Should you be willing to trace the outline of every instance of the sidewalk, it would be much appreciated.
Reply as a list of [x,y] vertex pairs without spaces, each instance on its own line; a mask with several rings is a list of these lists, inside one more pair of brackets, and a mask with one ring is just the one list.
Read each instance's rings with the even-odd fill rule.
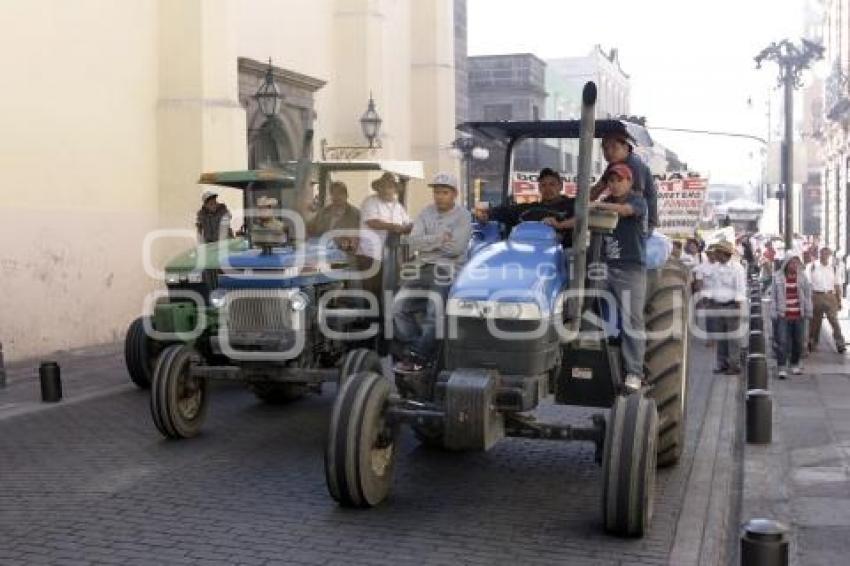
[[[123,342],[53,353],[42,361],[56,361],[60,366],[63,395],[61,404],[66,405],[111,394],[121,389],[134,388],[124,367]],[[7,382],[6,387],[0,387],[0,421],[18,415],[46,409],[56,405],[41,402],[39,377],[38,373],[40,360],[33,359],[6,364]]]
[[[773,397],[773,442],[769,445],[745,445],[741,524],[751,518],[764,517],[781,521],[790,528],[790,564],[804,566],[846,564],[850,553],[850,356],[837,354],[832,349],[831,331],[825,322],[819,350],[804,360],[804,376],[789,375],[786,380],[776,380],[775,361],[770,359],[771,377],[769,386]],[[842,328],[847,337],[849,328],[846,310],[841,316]]]

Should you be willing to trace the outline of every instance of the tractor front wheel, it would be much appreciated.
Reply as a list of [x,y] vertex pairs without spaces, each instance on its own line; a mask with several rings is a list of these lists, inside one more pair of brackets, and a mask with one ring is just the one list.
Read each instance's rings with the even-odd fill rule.
[[167,438],[189,438],[198,434],[205,418],[208,404],[208,379],[190,375],[191,361],[199,355],[189,344],[175,344],[165,348],[159,357],[153,372],[150,407],[153,420],[158,430]]
[[390,385],[383,375],[368,371],[351,375],[342,385],[334,403],[325,454],[325,472],[328,489],[332,497],[343,507],[369,508],[380,503],[388,496],[391,487],[398,447],[398,427],[386,422],[385,416],[390,394]]
[[602,513],[605,530],[618,536],[641,537],[647,532],[652,518],[656,472],[656,446],[658,419],[654,400],[645,397],[640,393],[634,393],[626,397],[618,396],[613,404],[607,425],[603,464]]

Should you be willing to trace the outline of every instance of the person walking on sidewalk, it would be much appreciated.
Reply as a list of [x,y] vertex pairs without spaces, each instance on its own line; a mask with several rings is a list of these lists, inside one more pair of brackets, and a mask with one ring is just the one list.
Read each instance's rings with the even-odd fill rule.
[[812,294],[811,285],[805,274],[801,258],[790,251],[773,280],[771,316],[775,321],[774,327],[777,333],[778,347],[776,351],[779,379],[787,378],[787,367],[790,360],[792,374],[798,375],[802,373],[801,359],[803,350],[805,322],[812,316]]
[[717,340],[715,373],[723,373],[734,376],[740,372],[740,336],[741,313],[746,297],[746,274],[742,264],[731,261],[735,248],[729,241],[722,241],[715,246],[715,257],[717,261],[707,282],[707,290],[712,316],[712,330]]
[[818,261],[806,270],[811,281],[813,308],[813,318],[810,328],[808,339],[810,351],[815,351],[818,344],[822,320],[825,315],[832,329],[833,337],[838,353],[845,353],[845,342],[837,318],[837,314],[841,309],[841,291],[843,283],[841,275],[834,265],[830,263],[831,253],[830,248],[821,248]]

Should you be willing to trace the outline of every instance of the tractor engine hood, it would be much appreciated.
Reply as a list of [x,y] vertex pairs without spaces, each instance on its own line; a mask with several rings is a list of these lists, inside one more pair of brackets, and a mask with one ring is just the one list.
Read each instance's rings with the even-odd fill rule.
[[568,279],[564,251],[552,228],[538,222],[527,222],[516,226],[508,240],[491,244],[477,252],[463,268],[453,286],[447,310],[449,315],[466,316],[499,316],[500,305],[511,303],[520,305],[523,309],[505,308],[505,312],[523,313],[516,318],[535,318],[551,316],[558,308],[557,303],[560,292],[567,287]]
[[300,246],[276,248],[270,253],[264,253],[257,248],[230,255],[223,269],[224,273],[219,278],[219,287],[224,288],[287,288],[326,283],[346,279],[349,259],[347,254],[335,248],[318,245],[318,240],[309,240]]

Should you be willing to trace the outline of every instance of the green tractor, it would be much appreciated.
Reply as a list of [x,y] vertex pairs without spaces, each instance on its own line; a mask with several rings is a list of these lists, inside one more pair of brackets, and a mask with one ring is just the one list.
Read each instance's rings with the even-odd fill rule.
[[[353,345],[376,345],[380,338],[378,330],[354,343],[348,337],[353,329],[368,329],[375,326],[359,303],[328,298],[340,291],[360,289],[353,255],[339,248],[334,237],[307,237],[299,206],[301,179],[318,179],[318,205],[323,205],[331,182],[357,172],[391,172],[400,178],[402,201],[409,178],[422,178],[421,162],[324,161],[297,168],[295,175],[283,170],[238,171],[203,174],[199,182],[242,190],[246,216],[244,236],[198,247],[180,255],[166,266],[167,300],[157,303],[151,315],[138,318],[130,325],[125,344],[126,362],[131,378],[140,388],[151,388],[151,409],[154,422],[164,437],[187,438],[198,433],[207,408],[209,380],[218,379],[243,382],[264,402],[283,403],[320,390],[322,382],[338,380],[340,368],[365,363]],[[396,290],[398,267],[408,253],[397,238],[388,238],[383,254],[384,290]],[[277,205],[269,222],[258,223],[264,202],[272,198]],[[331,326],[336,333],[325,332],[324,324]]]

